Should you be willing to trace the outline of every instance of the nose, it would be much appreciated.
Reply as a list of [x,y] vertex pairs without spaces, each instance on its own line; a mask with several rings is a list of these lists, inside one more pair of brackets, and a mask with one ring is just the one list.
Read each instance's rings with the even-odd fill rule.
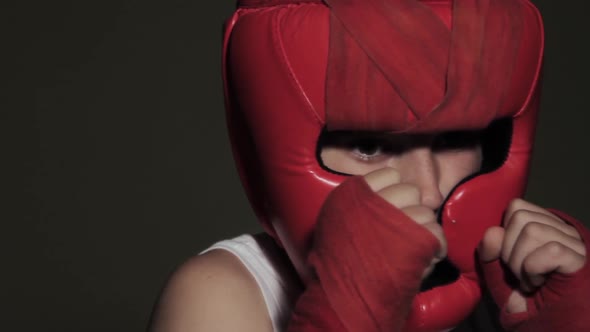
[[430,147],[419,147],[406,152],[401,158],[399,168],[402,182],[413,184],[419,187],[421,195],[421,204],[434,210],[438,209],[443,202],[444,198],[439,187],[440,183],[440,168]]

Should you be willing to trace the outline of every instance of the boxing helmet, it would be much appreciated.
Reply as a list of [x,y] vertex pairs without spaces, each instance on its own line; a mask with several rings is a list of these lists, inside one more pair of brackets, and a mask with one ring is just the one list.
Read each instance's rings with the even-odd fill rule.
[[448,242],[448,258],[462,273],[456,282],[417,294],[406,327],[413,331],[434,331],[452,327],[464,319],[480,299],[481,292],[475,268],[475,249],[487,228],[501,223],[503,211],[511,199],[522,196],[525,188],[539,103],[540,77],[544,42],[542,20],[535,7],[526,0],[460,0],[452,1],[380,0],[299,0],[240,0],[235,14],[226,22],[223,45],[223,65],[228,129],[238,170],[249,199],[265,230],[283,246],[304,281],[310,276],[304,260],[310,248],[313,231],[320,208],[331,190],[347,178],[323,168],[318,158],[318,140],[323,130],[363,130],[405,133],[482,129],[501,119],[509,123],[510,133],[506,152],[497,166],[464,180],[448,196],[439,216]]

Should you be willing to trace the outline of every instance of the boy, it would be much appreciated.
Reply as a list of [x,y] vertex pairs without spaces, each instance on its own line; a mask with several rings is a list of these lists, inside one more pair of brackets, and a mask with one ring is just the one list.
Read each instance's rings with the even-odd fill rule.
[[588,307],[590,269],[585,260],[590,233],[572,218],[519,199],[524,190],[538,105],[543,39],[541,18],[530,2],[515,0],[457,0],[453,2],[402,0],[299,0],[243,0],[225,28],[224,55],[228,120],[236,161],[250,199],[263,225],[276,244],[263,237],[244,237],[222,242],[180,267],[167,285],[154,320],[153,331],[449,331],[467,318],[486,290],[498,305],[501,323],[511,331],[581,331],[590,328],[590,321],[582,316]]

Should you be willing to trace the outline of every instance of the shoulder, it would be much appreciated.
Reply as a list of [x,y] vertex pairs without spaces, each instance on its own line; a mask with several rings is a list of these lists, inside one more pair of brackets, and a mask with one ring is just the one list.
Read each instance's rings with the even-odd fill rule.
[[217,249],[198,256],[193,257],[180,266],[173,274],[165,287],[154,313],[150,330],[154,332],[227,331],[272,331],[272,324],[261,292],[254,278],[238,258],[229,252]]

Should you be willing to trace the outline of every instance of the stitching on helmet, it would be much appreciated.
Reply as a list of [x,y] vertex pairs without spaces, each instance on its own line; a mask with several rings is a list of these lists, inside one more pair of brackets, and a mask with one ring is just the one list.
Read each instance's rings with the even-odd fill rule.
[[519,116],[526,110],[533,99],[539,83],[540,78],[543,64],[545,44],[544,27],[542,16],[538,9],[535,5],[528,1],[526,1],[526,5],[533,11],[539,25],[539,31],[541,31],[539,53],[539,60],[537,66],[536,71],[533,82],[534,83],[529,92],[521,108],[514,116],[515,117]]
[[281,56],[281,63],[283,64],[291,79],[290,81],[297,90],[302,100],[306,105],[308,109],[320,124],[324,123],[321,117],[316,110],[310,100],[296,76],[289,62],[284,46],[283,41],[280,35],[279,22],[279,15],[281,19],[284,15],[284,8],[279,14],[274,16],[273,23],[273,40],[278,46],[279,55]]

